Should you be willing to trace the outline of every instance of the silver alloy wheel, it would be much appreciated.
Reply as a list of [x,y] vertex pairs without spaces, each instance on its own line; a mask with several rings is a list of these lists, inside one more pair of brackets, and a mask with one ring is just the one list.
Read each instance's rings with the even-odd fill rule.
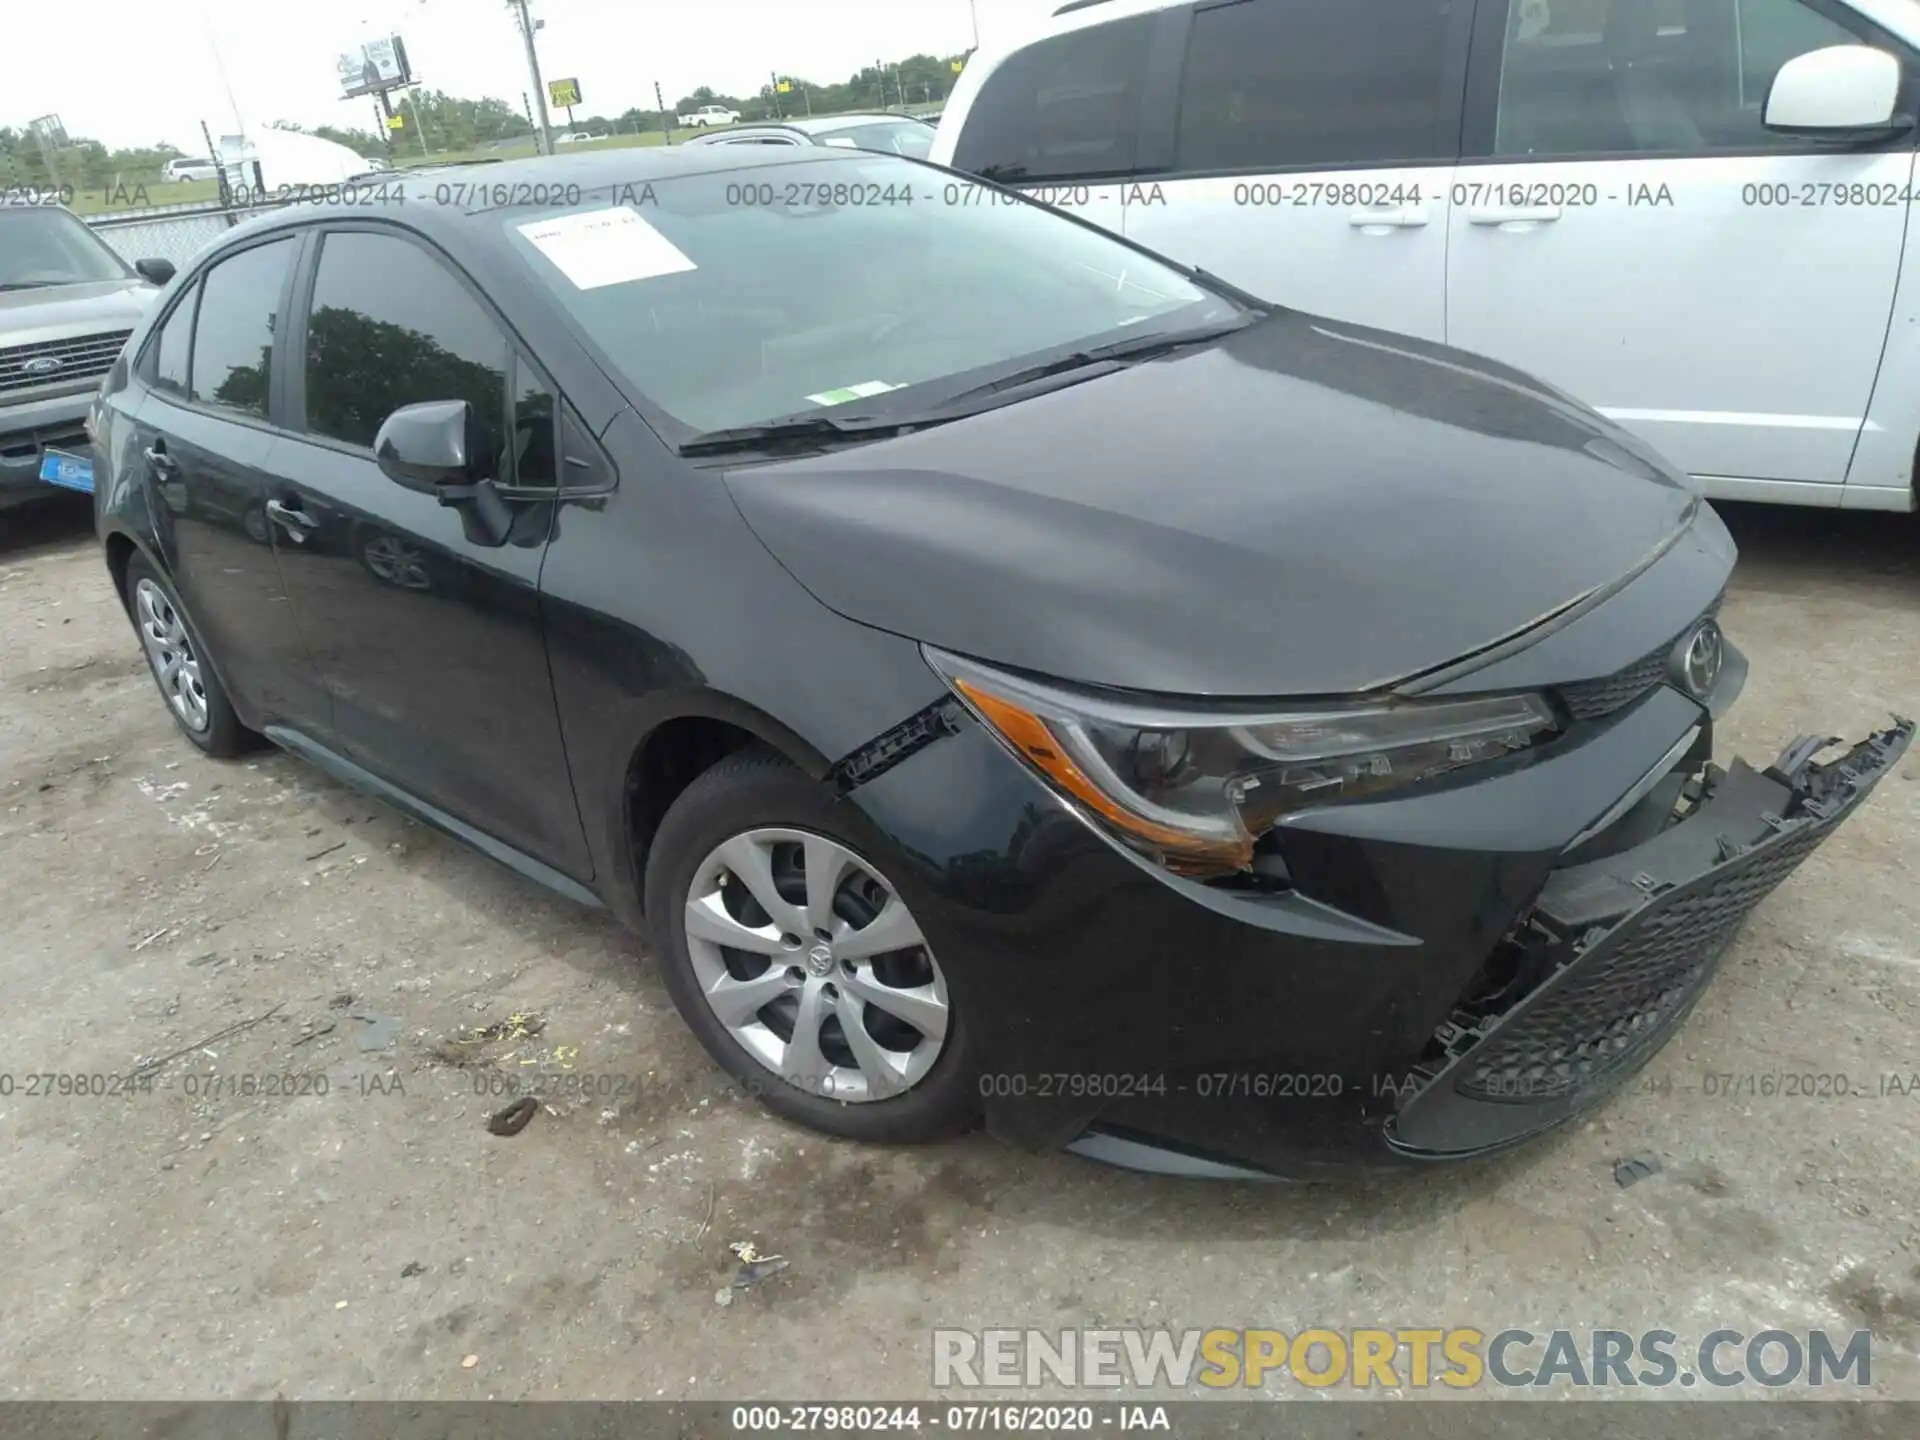
[[901,1096],[928,1074],[944,1046],[950,1018],[947,984],[906,904],[874,867],[846,847],[817,833],[762,827],[740,834],[711,851],[694,874],[684,906],[687,943],[699,989],[727,1032],[766,1068],[805,1092],[849,1103],[864,1103]]
[[179,614],[165,592],[151,579],[141,578],[136,587],[137,625],[149,662],[165,696],[181,721],[194,733],[204,733],[209,727],[209,710],[198,658]]
[[366,542],[362,549],[363,560],[369,570],[379,578],[402,588],[418,590],[430,587],[430,578],[427,572],[422,552],[393,536],[382,534]]

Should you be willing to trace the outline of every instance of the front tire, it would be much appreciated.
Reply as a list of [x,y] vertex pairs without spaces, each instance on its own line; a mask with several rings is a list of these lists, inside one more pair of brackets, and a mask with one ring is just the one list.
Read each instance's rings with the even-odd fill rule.
[[135,555],[128,564],[125,579],[127,605],[153,678],[177,727],[194,745],[215,758],[233,758],[253,748],[260,738],[241,724],[206,656],[205,649],[171,585],[143,556]]
[[697,778],[669,809],[651,845],[646,878],[646,908],[666,986],[683,1018],[716,1061],[773,1112],[832,1135],[886,1143],[919,1143],[953,1136],[972,1125],[978,1109],[964,1023],[944,975],[910,910],[830,792],[773,752],[758,748],[733,755]]

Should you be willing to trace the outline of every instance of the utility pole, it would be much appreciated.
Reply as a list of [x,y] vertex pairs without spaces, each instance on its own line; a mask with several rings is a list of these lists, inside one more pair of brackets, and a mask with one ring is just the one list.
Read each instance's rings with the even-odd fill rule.
[[779,98],[779,77],[777,72],[770,72],[770,83],[769,96],[774,118],[779,119],[784,118]]
[[670,146],[674,143],[673,138],[673,125],[674,117],[669,116],[666,109],[660,84],[657,80],[654,84],[656,96],[656,102],[661,114],[666,144]]
[[541,75],[534,37],[535,23],[528,13],[528,0],[508,0],[509,7],[514,10],[522,33],[532,85],[533,99],[539,110],[538,133],[540,153],[551,156],[554,152],[545,88]]

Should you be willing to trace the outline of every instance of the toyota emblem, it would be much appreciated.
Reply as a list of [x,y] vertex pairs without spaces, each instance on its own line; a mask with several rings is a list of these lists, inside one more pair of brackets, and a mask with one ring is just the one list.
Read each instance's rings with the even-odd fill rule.
[[1695,698],[1704,700],[1712,691],[1719,678],[1724,661],[1724,642],[1721,630],[1715,621],[1708,620],[1701,623],[1688,638],[1682,655],[1681,674],[1686,688]]

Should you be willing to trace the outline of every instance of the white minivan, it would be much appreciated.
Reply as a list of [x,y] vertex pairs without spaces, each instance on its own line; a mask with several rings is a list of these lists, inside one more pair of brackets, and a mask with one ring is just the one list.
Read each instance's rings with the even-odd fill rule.
[[1543,378],[1638,431],[1716,497],[1883,510],[1913,510],[1920,427],[1920,235],[1909,242],[1920,91],[1920,5],[1911,0],[1075,0],[1022,42],[970,60],[943,115],[932,159],[1025,191],[1284,305],[1480,352]]

